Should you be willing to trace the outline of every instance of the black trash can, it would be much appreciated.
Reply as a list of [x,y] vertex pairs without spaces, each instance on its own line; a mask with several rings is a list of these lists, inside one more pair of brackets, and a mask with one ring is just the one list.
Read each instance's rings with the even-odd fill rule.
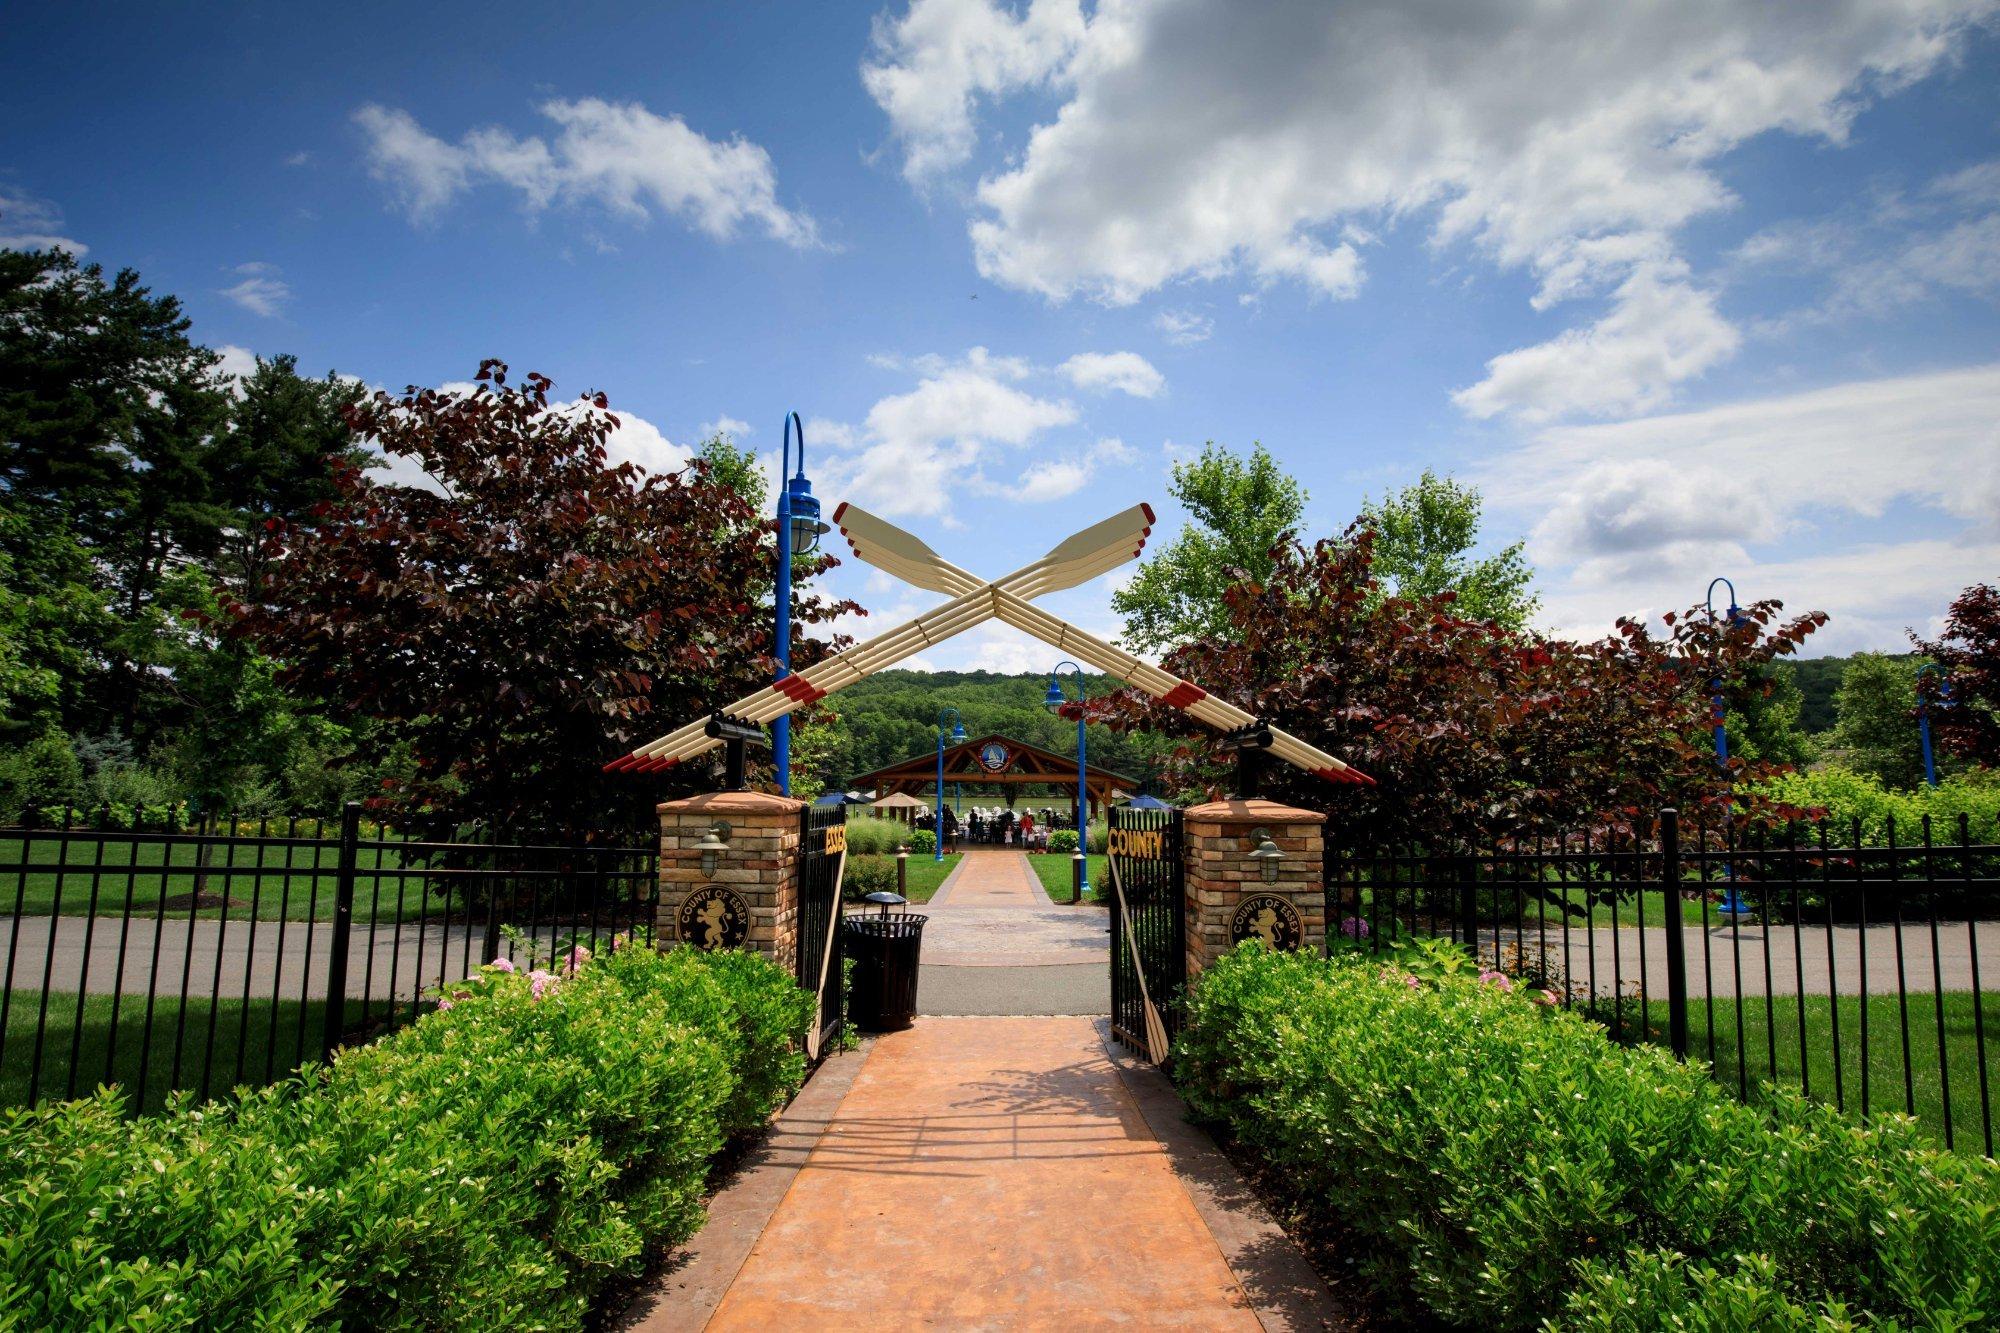
[[847,957],[853,961],[849,1020],[863,1030],[881,1032],[902,1030],[912,1026],[917,997],[921,935],[927,916],[900,911],[893,914],[856,916],[845,919],[843,939]]

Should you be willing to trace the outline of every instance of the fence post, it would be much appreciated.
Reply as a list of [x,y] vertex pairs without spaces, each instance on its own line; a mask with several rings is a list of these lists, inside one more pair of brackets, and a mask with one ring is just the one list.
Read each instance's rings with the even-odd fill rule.
[[345,1030],[344,1016],[349,947],[351,936],[361,807],[359,803],[350,801],[343,806],[336,878],[336,894],[328,963],[328,977],[322,1040],[322,1059],[330,1059]]
[[1458,915],[1461,923],[1462,941],[1468,948],[1475,962],[1479,960],[1477,931],[1478,923],[1478,900],[1476,874],[1476,858],[1470,854],[1458,857],[1459,901]]
[[1678,815],[1674,808],[1661,809],[1659,830],[1668,991],[1670,1046],[1676,1057],[1684,1060],[1688,1053],[1688,999],[1680,882],[1681,878]]

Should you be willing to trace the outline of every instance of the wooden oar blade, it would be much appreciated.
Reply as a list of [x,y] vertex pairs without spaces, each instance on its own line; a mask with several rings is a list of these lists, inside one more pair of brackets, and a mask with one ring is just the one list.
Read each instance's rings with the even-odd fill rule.
[[966,579],[976,586],[982,581],[951,565],[915,536],[849,503],[841,503],[831,517],[857,557],[919,587],[956,596],[966,591]]

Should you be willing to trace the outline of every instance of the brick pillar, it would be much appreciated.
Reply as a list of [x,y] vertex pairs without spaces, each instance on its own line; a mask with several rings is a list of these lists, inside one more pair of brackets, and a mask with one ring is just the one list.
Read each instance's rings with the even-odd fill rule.
[[[1326,929],[1322,827],[1324,814],[1259,799],[1212,802],[1186,809],[1184,819],[1188,969],[1190,979],[1247,935],[1274,937],[1284,946],[1322,951]],[[1249,858],[1259,843],[1252,831],[1261,827],[1284,853],[1275,882],[1264,883],[1261,863]]]
[[[661,832],[656,938],[661,949],[685,940],[707,947],[744,947],[766,955],[789,971],[796,965],[800,812],[805,801],[758,792],[738,791],[704,794],[658,805]],[[720,854],[714,873],[704,874],[698,845],[716,821],[729,823],[728,850]]]

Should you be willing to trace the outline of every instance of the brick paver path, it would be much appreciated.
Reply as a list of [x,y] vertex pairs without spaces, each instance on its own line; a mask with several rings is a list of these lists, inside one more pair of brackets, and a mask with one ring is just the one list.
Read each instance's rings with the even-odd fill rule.
[[709,1329],[1086,1328],[1258,1329],[1251,1302],[1086,1018],[930,1018],[876,1041],[854,1084],[715,1311]]
[[928,904],[915,908],[928,916],[921,953],[925,965],[999,966],[1041,966],[1073,963],[1108,968],[1108,917],[1102,907],[1057,905],[1046,894],[1025,853],[1001,848],[968,851],[957,870]]

